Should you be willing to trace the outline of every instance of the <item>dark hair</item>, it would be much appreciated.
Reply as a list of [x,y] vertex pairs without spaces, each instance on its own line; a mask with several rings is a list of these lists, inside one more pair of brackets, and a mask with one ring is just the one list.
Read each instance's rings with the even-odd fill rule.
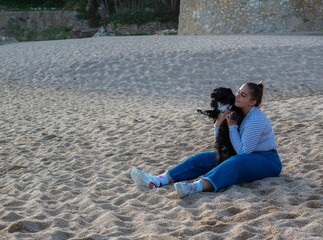
[[260,106],[262,101],[263,91],[264,86],[262,82],[262,81],[257,84],[258,83],[246,83],[250,91],[250,96],[251,94],[252,99],[256,100],[256,102],[255,106],[259,107]]

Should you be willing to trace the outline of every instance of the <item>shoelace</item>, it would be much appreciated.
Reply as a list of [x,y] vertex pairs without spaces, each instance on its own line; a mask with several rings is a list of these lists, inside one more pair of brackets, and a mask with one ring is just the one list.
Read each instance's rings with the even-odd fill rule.
[[190,189],[188,197],[191,198],[192,198],[193,194],[195,193],[194,188],[194,186],[190,184],[189,188],[190,186]]
[[184,186],[188,188],[189,192],[188,197],[191,198],[195,192],[194,189],[194,185],[192,183],[188,183]]

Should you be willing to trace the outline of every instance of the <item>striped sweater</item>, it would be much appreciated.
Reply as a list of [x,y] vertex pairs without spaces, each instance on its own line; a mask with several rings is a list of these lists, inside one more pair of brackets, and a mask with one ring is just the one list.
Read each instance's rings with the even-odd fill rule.
[[[237,154],[250,153],[257,151],[267,151],[272,150],[277,148],[274,132],[268,119],[264,113],[257,107],[253,107],[249,112],[242,122],[238,131],[238,125],[233,125],[229,126],[229,130],[230,138],[232,144]],[[214,129],[214,137],[216,138],[218,132],[218,128],[216,126]]]

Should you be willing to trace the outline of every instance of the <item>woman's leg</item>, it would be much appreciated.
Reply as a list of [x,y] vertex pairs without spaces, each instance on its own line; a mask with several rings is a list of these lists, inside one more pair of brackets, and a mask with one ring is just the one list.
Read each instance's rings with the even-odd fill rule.
[[[160,187],[169,183],[181,181],[194,179],[203,175],[208,172],[212,169],[217,165],[216,158],[216,152],[202,152],[188,157],[183,161],[169,170],[165,173],[161,175],[157,176],[152,175],[141,170],[136,168],[133,168],[130,173],[132,179],[137,186],[145,187],[150,189]],[[165,182],[160,178],[166,176],[170,178]]]
[[281,171],[282,167],[279,157],[276,151],[269,151],[265,152],[257,152],[250,154],[242,154],[236,155],[228,159],[209,172],[200,178],[208,182],[212,185],[215,190],[219,190],[230,186],[236,184],[244,183],[262,179],[268,177],[274,177],[279,176]]
[[183,181],[191,180],[199,177],[205,174],[217,166],[216,156],[216,152],[212,151],[208,152],[201,152],[190,156],[185,159],[180,163],[169,170],[167,172],[171,178],[174,183],[178,182]]

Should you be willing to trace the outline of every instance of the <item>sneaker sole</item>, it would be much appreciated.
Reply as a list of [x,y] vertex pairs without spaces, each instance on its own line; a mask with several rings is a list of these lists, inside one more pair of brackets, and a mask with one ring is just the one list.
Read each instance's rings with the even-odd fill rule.
[[147,178],[143,172],[136,168],[135,168],[130,171],[131,176],[132,180],[136,183],[137,186],[145,187],[151,189],[159,187],[155,184],[157,183],[152,182]]

